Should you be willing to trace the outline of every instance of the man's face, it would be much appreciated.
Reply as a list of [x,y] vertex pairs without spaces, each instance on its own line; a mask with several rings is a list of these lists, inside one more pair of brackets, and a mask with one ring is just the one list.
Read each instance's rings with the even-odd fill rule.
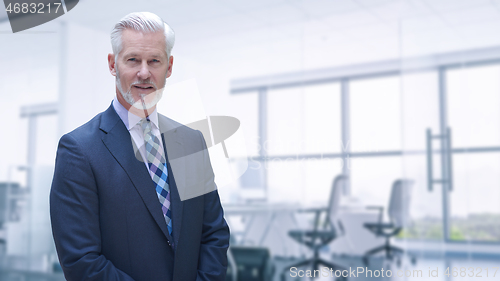
[[161,97],[167,79],[171,74],[173,59],[172,55],[169,62],[165,49],[165,38],[163,32],[148,33],[144,34],[135,30],[127,29],[122,32],[122,49],[116,57],[112,54],[108,54],[108,61],[111,74],[116,76],[116,88],[118,100],[123,104],[125,102],[139,109],[143,109],[142,98],[147,109],[154,107]]

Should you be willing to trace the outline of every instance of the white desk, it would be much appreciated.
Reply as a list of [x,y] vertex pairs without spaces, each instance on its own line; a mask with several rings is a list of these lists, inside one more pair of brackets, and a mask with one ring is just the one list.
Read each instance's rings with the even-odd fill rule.
[[226,204],[223,206],[226,218],[230,227],[234,226],[239,223],[235,220],[240,219],[244,226],[236,227],[230,231],[238,236],[236,243],[251,246],[267,246],[269,237],[273,238],[276,234],[282,238],[287,238],[287,229],[291,227],[284,227],[283,223],[287,225],[297,226],[293,215],[298,208],[295,204]]
[[[272,255],[287,256],[298,256],[304,254],[306,248],[295,241],[288,236],[289,230],[300,228],[297,219],[301,214],[296,211],[307,209],[293,204],[227,204],[223,205],[226,218],[231,229],[232,235],[237,236],[237,243],[242,245],[266,247],[270,249]],[[385,242],[382,238],[376,238],[376,236],[362,226],[367,222],[376,222],[378,218],[378,213],[358,208],[351,209],[347,208],[342,208],[337,218],[341,220],[345,231],[345,236],[340,236],[328,246],[328,252],[340,254],[361,255],[371,248],[381,245]],[[238,220],[243,221],[240,226]]]

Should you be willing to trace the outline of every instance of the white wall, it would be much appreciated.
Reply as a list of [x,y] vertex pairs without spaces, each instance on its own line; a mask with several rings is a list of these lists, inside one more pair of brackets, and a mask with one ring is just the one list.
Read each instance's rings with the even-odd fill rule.
[[65,60],[62,62],[60,75],[61,79],[61,90],[59,95],[60,109],[60,134],[68,132],[85,123],[98,113],[107,109],[115,95],[114,78],[109,72],[107,62],[107,55],[112,52],[110,42],[109,35],[104,33],[74,24],[68,23],[61,31],[61,35],[65,43]]

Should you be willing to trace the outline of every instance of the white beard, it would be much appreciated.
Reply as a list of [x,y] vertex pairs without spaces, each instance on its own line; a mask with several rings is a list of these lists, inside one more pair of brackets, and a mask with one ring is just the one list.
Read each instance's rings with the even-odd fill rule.
[[155,106],[161,99],[163,94],[164,88],[158,89],[156,85],[152,84],[156,90],[149,94],[145,95],[141,95],[141,99],[135,101],[131,93],[132,86],[136,84],[140,84],[139,82],[135,82],[130,85],[130,89],[126,92],[123,91],[120,78],[119,77],[119,73],[117,68],[116,70],[116,84],[118,89],[125,101],[136,108],[140,110],[149,109]]

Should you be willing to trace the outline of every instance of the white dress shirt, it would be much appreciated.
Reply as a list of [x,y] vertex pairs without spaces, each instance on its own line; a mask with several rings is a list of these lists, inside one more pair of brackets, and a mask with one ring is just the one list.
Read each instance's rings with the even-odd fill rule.
[[[139,122],[143,119],[142,118],[130,112],[118,101],[116,95],[112,103],[115,110],[118,115],[128,130],[137,148],[139,148],[143,160],[149,172],[149,168],[146,156],[144,136],[142,128]],[[159,130],[158,119],[158,114],[156,108],[149,116],[152,126],[152,131],[155,136],[160,140],[160,148],[163,152],[163,144],[161,135]]]

